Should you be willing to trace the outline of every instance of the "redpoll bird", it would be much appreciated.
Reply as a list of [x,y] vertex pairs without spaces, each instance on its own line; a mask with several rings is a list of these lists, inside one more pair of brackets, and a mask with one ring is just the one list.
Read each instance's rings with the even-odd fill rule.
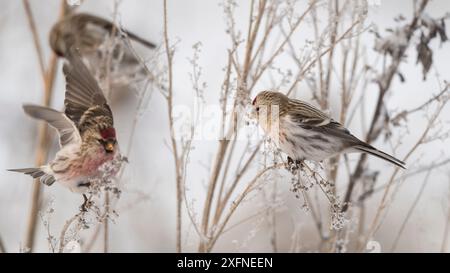
[[313,106],[300,100],[292,99],[281,93],[269,91],[263,91],[258,94],[253,101],[253,106],[259,118],[259,123],[272,139],[276,140],[281,150],[288,155],[288,160],[298,163],[304,160],[311,160],[319,162],[338,154],[350,152],[363,152],[376,156],[400,167],[405,169],[405,163],[377,149],[353,136],[347,129],[324,113]]
[[[120,29],[110,21],[87,13],[77,13],[75,14],[69,15],[54,25],[50,33],[50,45],[54,52],[59,56],[64,57],[68,54],[71,47],[77,48],[82,56],[85,56],[91,54],[96,54],[98,49],[111,34],[115,31],[117,37],[121,32],[131,39],[149,48],[155,48],[156,45],[126,30]],[[138,62],[132,52],[125,51],[122,61],[130,63],[137,64]]]
[[114,126],[112,112],[98,84],[81,60],[74,52],[67,55],[68,63],[64,64],[63,70],[66,79],[65,112],[61,112],[45,107],[33,105],[24,105],[23,107],[26,113],[35,118],[44,120],[51,126],[57,130],[59,137],[60,149],[56,154],[54,160],[46,165],[35,168],[14,169],[10,170],[27,174],[38,179],[46,185],[51,185],[55,182],[58,182],[75,192],[84,192],[90,187],[90,179],[99,176],[99,167],[103,164],[112,160],[118,153],[118,148]]

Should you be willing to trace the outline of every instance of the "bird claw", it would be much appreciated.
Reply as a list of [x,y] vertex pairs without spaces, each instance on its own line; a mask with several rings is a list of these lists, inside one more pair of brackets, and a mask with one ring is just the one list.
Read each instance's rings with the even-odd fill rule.
[[291,173],[295,175],[298,170],[302,167],[303,161],[304,160],[294,160],[290,157],[287,158],[288,163],[288,167],[287,168]]
[[287,159],[288,165],[290,165],[294,164],[294,160],[290,157],[288,155]]
[[87,196],[84,193],[83,195],[84,201],[82,205],[80,207],[80,211],[85,212],[87,212],[90,207],[92,204],[92,202],[88,200]]

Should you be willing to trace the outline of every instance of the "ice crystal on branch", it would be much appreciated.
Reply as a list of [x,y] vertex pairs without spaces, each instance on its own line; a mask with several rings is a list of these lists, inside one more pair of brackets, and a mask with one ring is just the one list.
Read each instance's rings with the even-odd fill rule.
[[117,185],[116,175],[120,170],[123,164],[128,162],[127,158],[122,156],[123,155],[118,155],[112,160],[103,164],[99,169],[100,176],[92,178],[88,181],[92,184],[89,189],[89,193],[94,195],[98,195],[102,189],[113,194],[116,198],[120,198],[121,191],[118,184]]

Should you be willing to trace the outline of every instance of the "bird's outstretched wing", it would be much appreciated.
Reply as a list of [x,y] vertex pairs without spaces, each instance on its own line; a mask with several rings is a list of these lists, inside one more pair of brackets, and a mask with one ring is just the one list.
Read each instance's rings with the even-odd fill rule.
[[106,116],[111,119],[111,126],[113,117],[111,110],[108,105],[105,97],[97,82],[82,61],[76,50],[72,48],[67,56],[68,62],[64,63],[63,70],[66,79],[65,108],[65,113],[78,127],[83,123],[84,117]]
[[79,132],[72,121],[63,113],[50,108],[34,105],[29,104],[25,104],[23,107],[24,111],[29,115],[35,118],[44,120],[51,126],[57,130],[59,137],[59,142],[61,147],[69,144],[76,143],[80,143],[81,141]]

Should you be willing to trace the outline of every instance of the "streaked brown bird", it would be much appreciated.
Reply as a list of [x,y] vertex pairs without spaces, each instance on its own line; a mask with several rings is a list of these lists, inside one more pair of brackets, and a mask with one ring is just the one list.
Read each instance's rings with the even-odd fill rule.
[[253,99],[253,107],[259,118],[259,122],[261,126],[272,139],[276,140],[281,150],[288,155],[288,161],[298,163],[304,160],[312,160],[318,162],[341,153],[358,152],[364,152],[380,158],[389,162],[401,168],[405,168],[405,163],[398,159],[381,151],[362,141],[350,133],[347,129],[320,110],[313,106],[305,102],[298,100],[289,98],[285,95],[279,92],[267,91],[262,91]]
[[[66,16],[52,27],[49,38],[52,50],[59,56],[66,57],[69,52],[69,49],[73,47],[77,48],[80,54],[84,56],[95,53],[97,53],[98,48],[104,43],[106,39],[114,33],[118,37],[123,34],[129,38],[151,49],[155,48],[155,44],[144,39],[131,32],[124,29],[119,29],[117,25],[106,19],[87,13],[75,13]],[[138,62],[132,52],[124,51],[123,61],[128,63],[137,64]]]
[[83,193],[90,187],[90,179],[99,176],[99,167],[105,163],[112,160],[119,154],[112,112],[98,84],[80,58],[77,53],[72,51],[66,55],[67,61],[62,68],[66,79],[65,108],[64,113],[45,107],[27,104],[23,106],[26,113],[32,117],[46,121],[51,126],[57,130],[59,137],[60,149],[53,160],[46,165],[34,168],[13,169],[9,171],[21,172],[30,175],[34,178],[39,178],[44,184],[49,185],[58,182],[72,191]]

